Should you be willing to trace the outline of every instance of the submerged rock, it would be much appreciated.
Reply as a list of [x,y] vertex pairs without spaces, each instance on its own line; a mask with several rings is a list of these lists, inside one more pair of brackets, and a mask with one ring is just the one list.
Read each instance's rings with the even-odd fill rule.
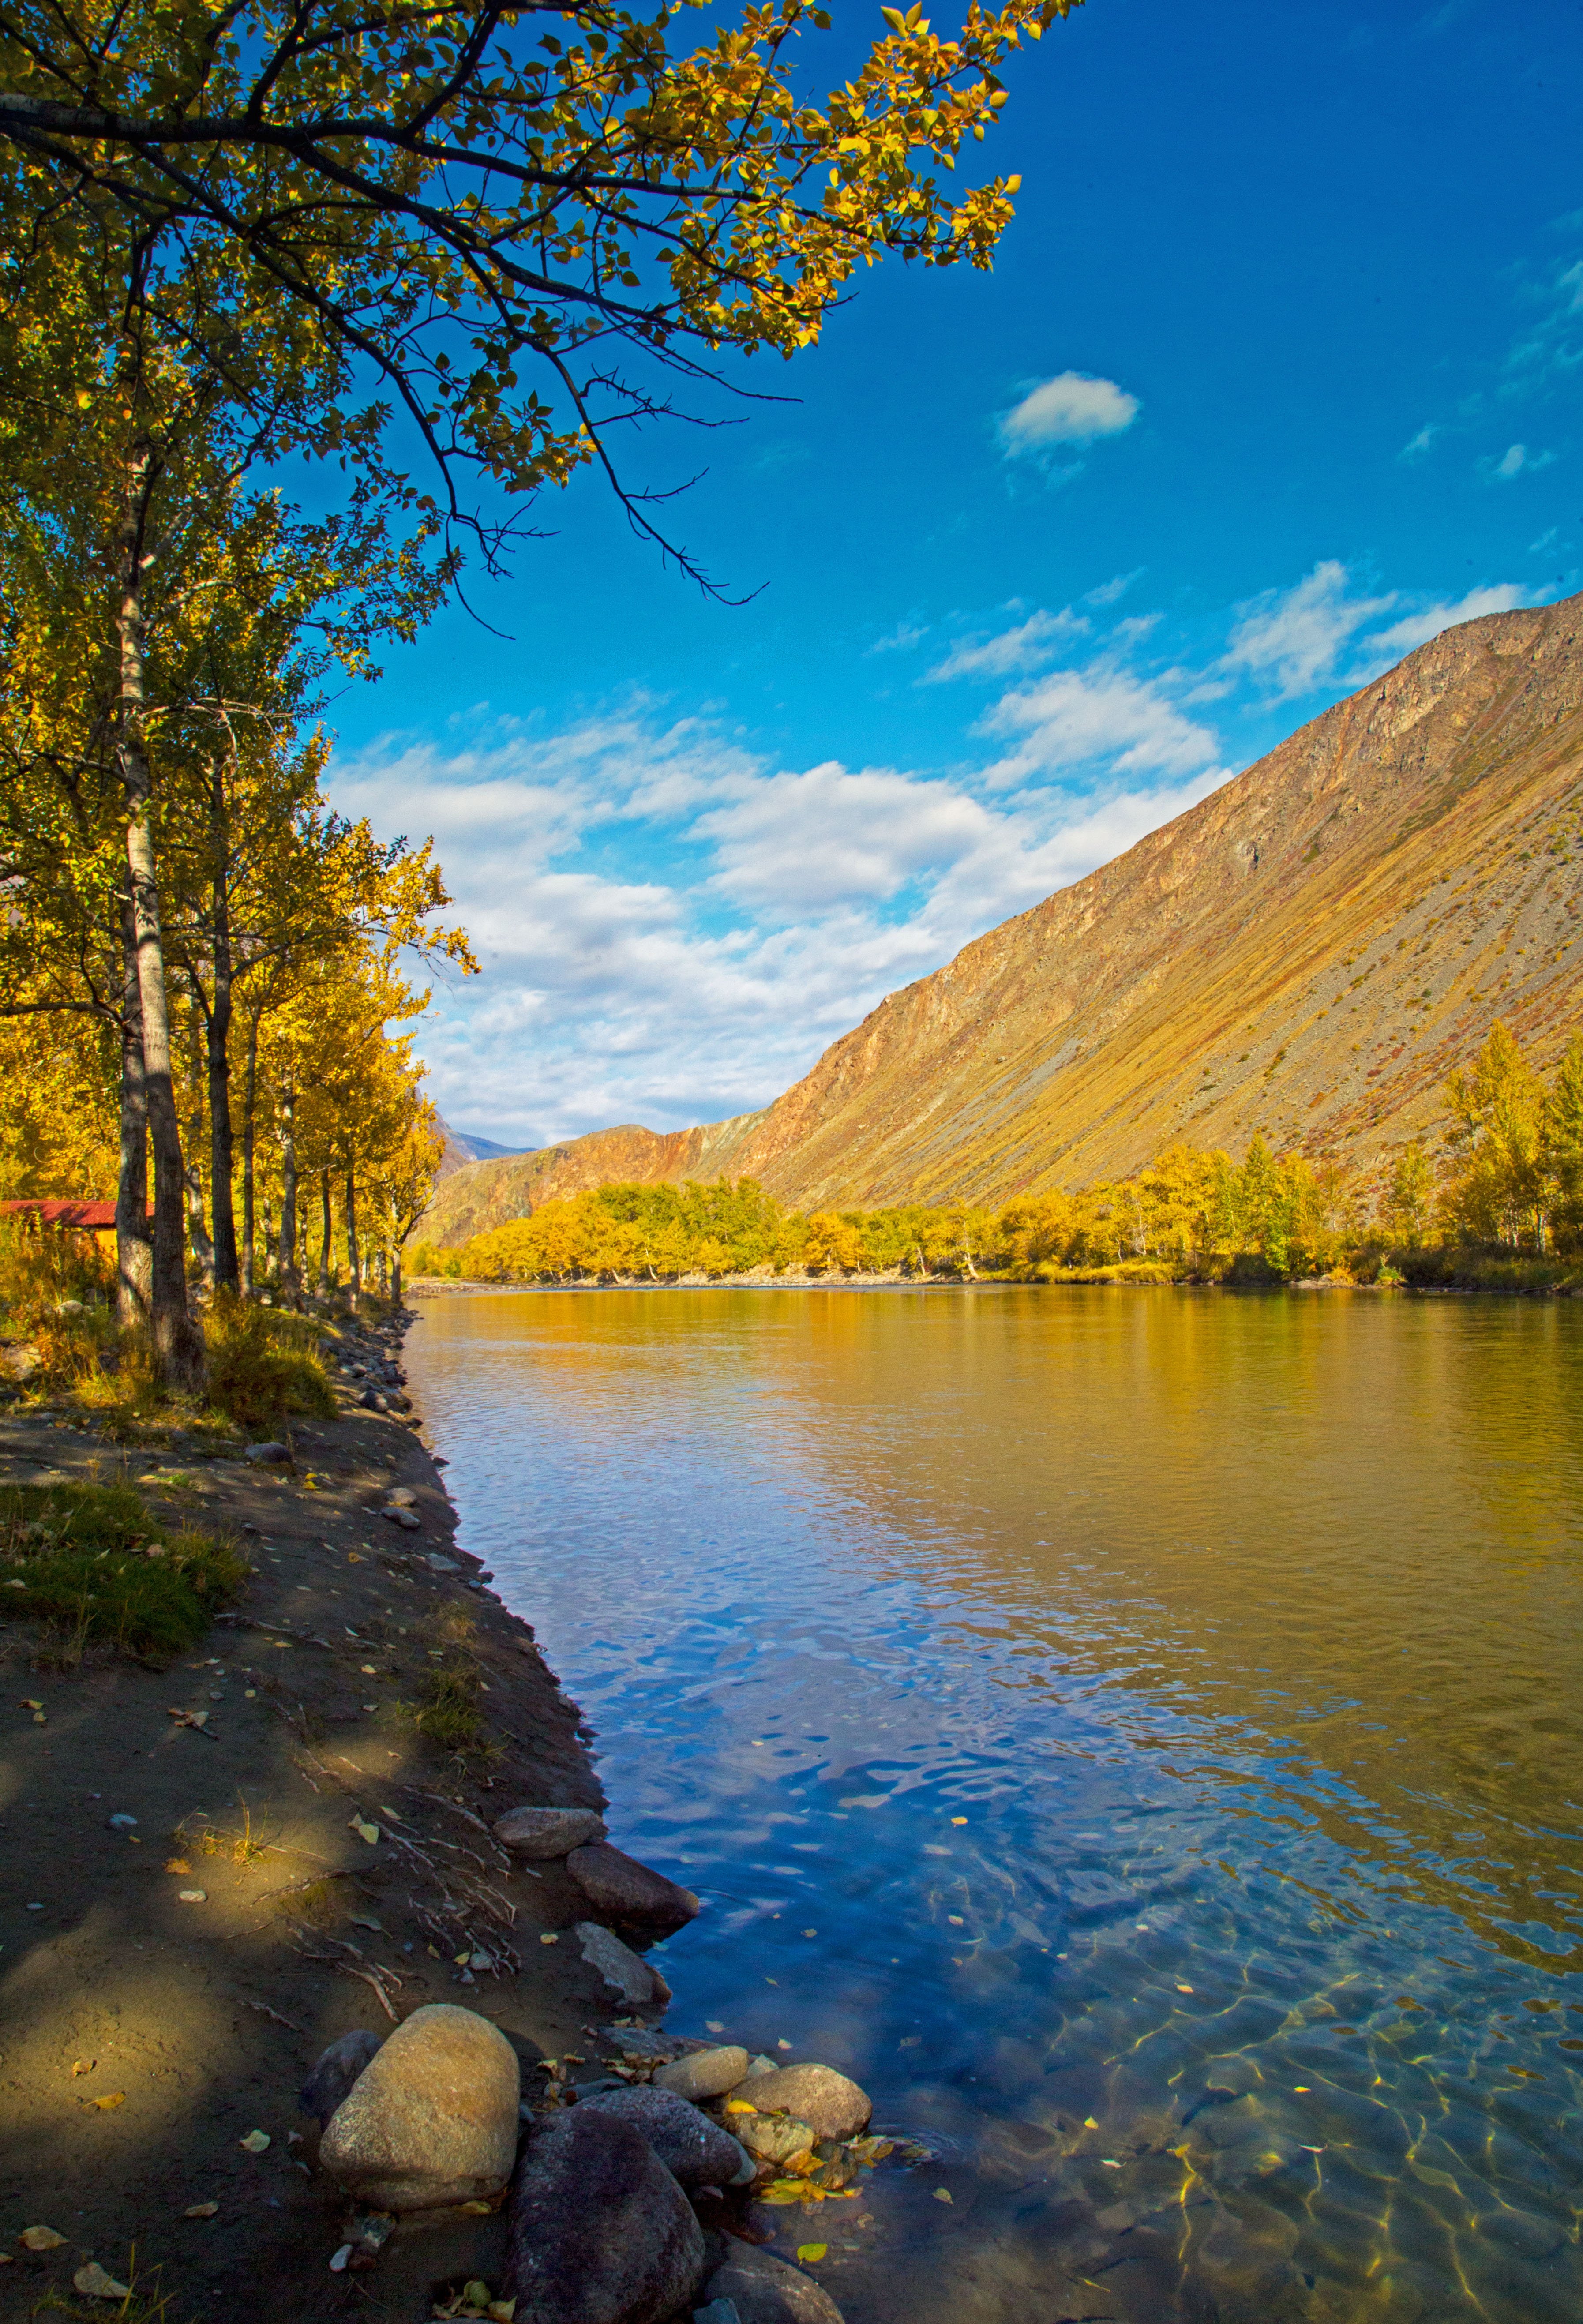
[[640,2085],[582,2097],[579,2107],[628,2123],[644,2138],[655,2154],[684,2188],[708,2185],[722,2187],[742,2177],[745,2163],[751,2174],[754,2164],[736,2140],[684,2098],[664,2089]]
[[733,2240],[725,2264],[709,2277],[702,2297],[710,2303],[727,2301],[734,2305],[741,2324],[844,2324],[840,2310],[821,2287],[798,2269],[762,2250]]
[[492,2197],[505,2185],[514,2161],[521,2089],[517,2055],[497,2028],[477,2015],[451,2004],[422,2006],[393,2031],[362,2072],[325,2131],[319,2152],[319,2168],[360,2202],[400,2213]]
[[737,2045],[722,2045],[690,2053],[658,2069],[653,2077],[654,2086],[698,2104],[729,2093],[749,2073],[750,2062],[746,2050]]
[[708,2262],[703,2232],[677,2181],[633,2125],[580,2103],[532,2132],[513,2192],[510,2228],[510,2284],[520,2324],[661,2324],[691,2304]]
[[382,2046],[380,2037],[365,2029],[356,2029],[330,2043],[321,2053],[298,2098],[301,2112],[316,2117],[324,2129]]
[[501,1817],[492,1827],[495,1839],[512,1853],[531,1860],[544,1860],[563,1857],[588,1842],[603,1838],[606,1828],[598,1812],[590,1809],[523,1805]]
[[810,2126],[819,2139],[847,2140],[865,2129],[872,2115],[872,2102],[861,2088],[833,2067],[810,2062],[752,2076],[737,2087],[734,2095],[751,2103],[761,2111],[783,2110],[800,2116]]
[[816,2133],[809,2123],[799,2117],[779,2113],[772,2115],[744,2115],[732,2116],[734,2134],[755,2162],[778,2169],[811,2152],[817,2142]]
[[579,1942],[582,1958],[597,1969],[606,1984],[630,2006],[638,2007],[670,2002],[671,1989],[658,1972],[599,1923],[584,1922],[575,1924],[574,1932]]
[[639,1922],[668,1931],[680,1928],[699,1914],[700,1901],[694,1894],[604,1842],[596,1842],[575,1849],[567,1858],[567,1868],[597,1912],[608,1920]]

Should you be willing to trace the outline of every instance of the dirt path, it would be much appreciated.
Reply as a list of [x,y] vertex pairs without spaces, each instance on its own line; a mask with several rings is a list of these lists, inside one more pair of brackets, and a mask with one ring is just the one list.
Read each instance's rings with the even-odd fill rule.
[[[92,1655],[70,1676],[35,1669],[36,1632],[0,1624],[0,2319],[28,2318],[50,2290],[70,2301],[73,2272],[90,2260],[171,2297],[164,2324],[209,2318],[423,2318],[431,2285],[463,2270],[499,2277],[500,2222],[472,2218],[400,2231],[368,2273],[329,2273],[343,2211],[308,2174],[317,2133],[295,2095],[323,2044],[356,2025],[381,2033],[423,2001],[461,2001],[500,2024],[529,2069],[538,2058],[597,2049],[584,2029],[610,2021],[611,1998],[563,1932],[588,1913],[560,1866],[514,1869],[484,1827],[514,1803],[602,1804],[577,1720],[521,1621],[504,1609],[453,1542],[454,1519],[435,1463],[404,1420],[355,1407],[348,1389],[337,1420],[293,1429],[294,1470],[273,1472],[200,1455],[190,1439],[129,1455],[58,1419],[0,1418],[0,1480],[133,1481],[155,1512],[232,1536],[255,1570],[245,1596],[189,1655],[163,1673]],[[410,1713],[427,1673],[461,1656],[476,1663],[494,1758],[459,1763],[420,1735]],[[402,1529],[378,1513],[393,1487],[407,1487],[420,1529]],[[29,2253],[20,2231],[42,2224],[66,2239],[46,2254]]]

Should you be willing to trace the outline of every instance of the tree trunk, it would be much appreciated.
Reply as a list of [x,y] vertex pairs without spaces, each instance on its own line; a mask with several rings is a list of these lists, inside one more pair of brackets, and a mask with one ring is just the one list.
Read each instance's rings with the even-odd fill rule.
[[354,1165],[348,1161],[345,1174],[345,1233],[349,1285],[354,1302],[360,1296],[362,1286],[361,1265],[357,1238]]
[[319,1290],[320,1296],[328,1297],[330,1287],[330,1265],[332,1233],[332,1222],[329,1172],[327,1168],[320,1171],[321,1236],[319,1271]]
[[243,1220],[241,1247],[238,1255],[239,1280],[244,1296],[251,1296],[254,1289],[255,1232],[255,1117],[259,1019],[255,1010],[250,1020],[244,1099],[243,1148]]
[[393,1307],[399,1310],[401,1306],[403,1287],[401,1248],[398,1244],[393,1250],[392,1258],[390,1295]]
[[116,1217],[117,1256],[116,1320],[127,1331],[148,1325],[153,1254],[147,1212],[148,1127],[136,949],[130,893],[123,896],[120,909],[123,953],[123,1003],[121,1019],[120,1155]]
[[210,1205],[213,1242],[213,1278],[216,1288],[236,1292],[239,1283],[233,1194],[234,1144],[230,1108],[228,1047],[233,1015],[232,960],[228,911],[229,851],[224,770],[217,768],[211,778],[211,845],[213,866],[213,1000],[206,1019],[211,1164]]
[[282,1123],[282,1204],[278,1267],[281,1293],[293,1302],[301,1289],[297,1261],[297,1167],[294,1133],[295,1086],[288,1080],[279,1092]]
[[172,1076],[156,868],[149,807],[152,779],[146,748],[144,648],[142,585],[144,525],[154,474],[152,454],[140,446],[128,462],[116,623],[121,682],[118,752],[128,821],[125,840],[141,1018],[144,1092],[154,1170],[154,1196],[150,1300],[155,1363],[165,1382],[184,1388],[200,1388],[205,1371],[204,1346],[188,1305],[184,1263],[182,1157]]
[[184,1174],[189,1240],[208,1286],[212,1290],[215,1279],[213,1244],[205,1222],[202,1181],[196,1157],[201,1149],[203,1135],[202,1070],[201,1044],[195,1010],[190,1028],[190,1066],[193,1109],[189,1126]]

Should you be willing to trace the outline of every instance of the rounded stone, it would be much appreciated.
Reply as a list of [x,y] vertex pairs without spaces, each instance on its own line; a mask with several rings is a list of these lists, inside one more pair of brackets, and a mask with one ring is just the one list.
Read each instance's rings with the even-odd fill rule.
[[787,2263],[764,2251],[732,2239],[724,2263],[708,2281],[702,2296],[706,2301],[732,2301],[740,2324],[844,2324],[839,2309],[818,2283]]
[[721,2045],[688,2054],[657,2069],[653,2078],[655,2086],[697,2104],[728,2094],[747,2075],[751,2063],[746,2050],[737,2045]]
[[600,1917],[616,1922],[637,1921],[669,1932],[680,1928],[695,1917],[700,1908],[697,1895],[606,1843],[596,1842],[576,1848],[566,1858],[567,1868]]
[[523,1805],[501,1817],[493,1826],[494,1835],[511,1853],[530,1860],[546,1860],[567,1856],[572,1849],[604,1837],[606,1827],[597,1812],[590,1809]]
[[606,1985],[632,2008],[669,2003],[671,1991],[661,1974],[599,1923],[590,1921],[576,1923],[574,1929],[583,1960],[593,1967]]
[[642,2085],[594,2094],[579,2100],[579,2107],[631,2124],[647,2142],[655,2154],[683,2188],[728,2185],[743,2169],[744,2153],[737,2141],[688,2101],[666,2089]]
[[784,2110],[809,2123],[819,2139],[846,2140],[865,2129],[872,2115],[872,2101],[860,2087],[832,2067],[810,2062],[753,2076],[736,2087],[735,2094],[762,2112]]
[[495,2196],[505,2185],[514,2161],[521,2090],[517,2055],[499,2030],[477,2014],[449,2004],[421,2006],[389,2035],[331,2118],[320,2144],[319,2168],[358,2200],[395,2213],[430,2209]]
[[324,2129],[383,2045],[379,2036],[365,2029],[356,2029],[330,2043],[320,2055],[299,2097],[300,2110],[317,2118]]
[[734,2135],[757,2163],[781,2169],[811,2151],[817,2142],[816,2135],[807,2120],[779,2113],[772,2115],[739,2115],[731,2116]]
[[680,2185],[634,2125],[580,2103],[532,2130],[514,2189],[510,2227],[510,2290],[521,2324],[659,2324],[690,2309],[708,2265],[704,2234]]

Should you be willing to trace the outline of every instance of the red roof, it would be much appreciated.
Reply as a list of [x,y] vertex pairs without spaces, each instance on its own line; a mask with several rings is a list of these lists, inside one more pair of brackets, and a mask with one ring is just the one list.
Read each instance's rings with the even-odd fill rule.
[[0,1213],[15,1215],[24,1213],[36,1217],[42,1222],[99,1231],[113,1230],[116,1224],[116,1206],[115,1202],[60,1199],[14,1199],[0,1203]]

